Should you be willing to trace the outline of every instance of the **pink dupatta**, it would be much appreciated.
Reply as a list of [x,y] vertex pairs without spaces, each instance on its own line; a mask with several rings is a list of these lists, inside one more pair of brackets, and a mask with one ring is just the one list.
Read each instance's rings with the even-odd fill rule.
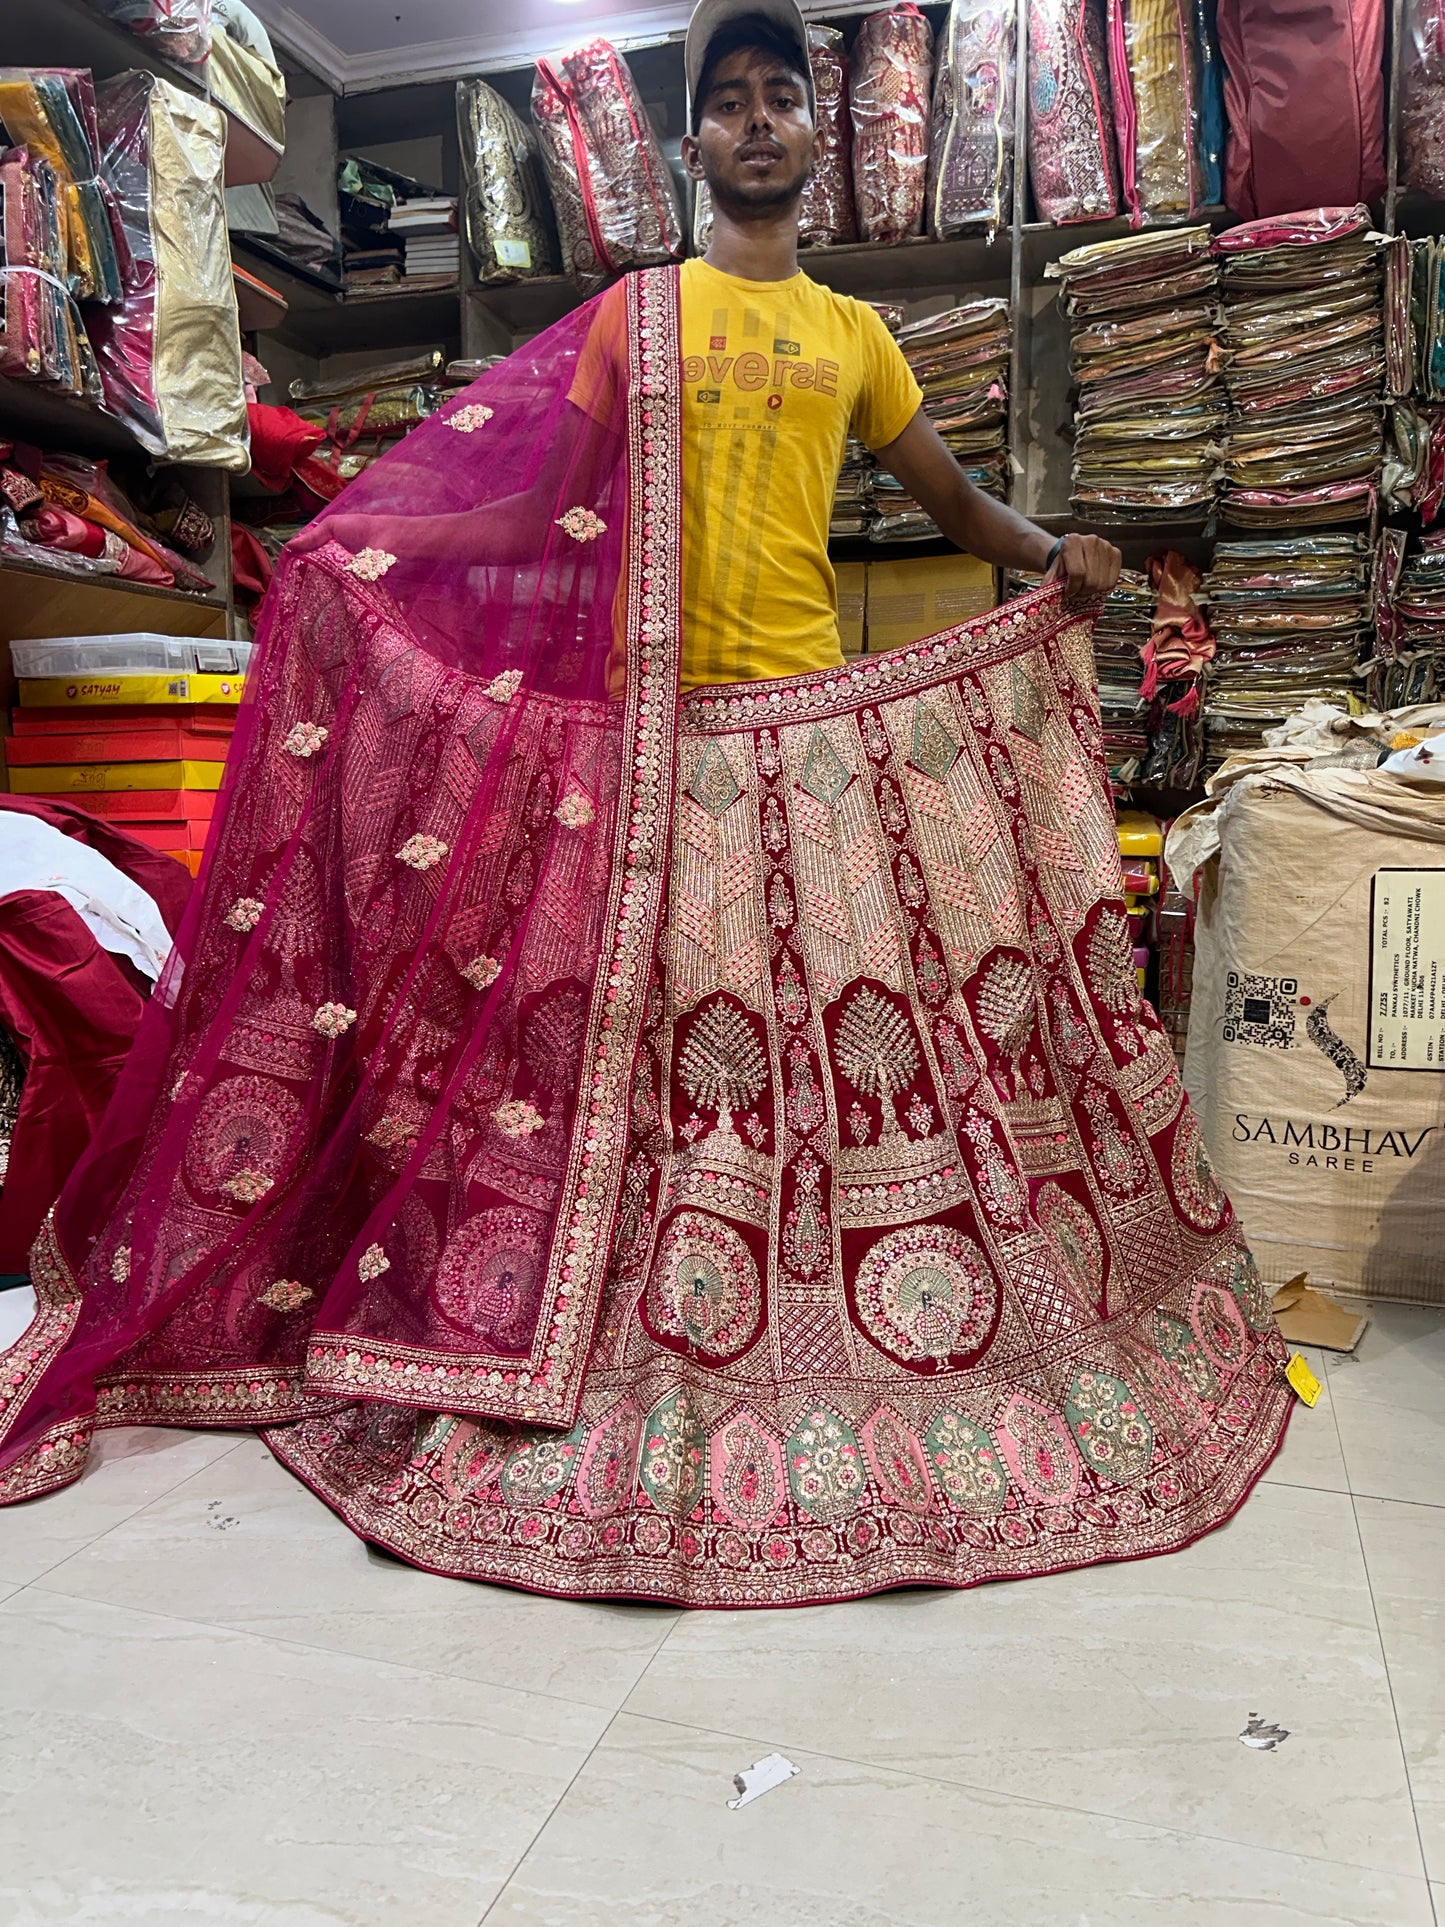
[[360,1397],[566,1426],[576,1407],[609,1254],[626,1128],[626,1098],[667,872],[678,671],[679,424],[677,271],[664,269],[630,277],[488,373],[361,478],[289,549],[270,590],[206,866],[100,1136],[68,1186],[35,1250],[36,1322],[4,1361],[0,1400],[0,1498],[26,1497],[78,1475],[94,1423],[270,1424]]

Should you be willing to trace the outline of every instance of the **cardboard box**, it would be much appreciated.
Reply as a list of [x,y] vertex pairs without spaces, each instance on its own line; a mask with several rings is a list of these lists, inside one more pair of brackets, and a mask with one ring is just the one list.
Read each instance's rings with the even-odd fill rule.
[[11,790],[17,794],[40,795],[73,794],[77,792],[152,791],[179,789],[215,792],[221,786],[225,762],[186,760],[161,762],[99,763],[14,768],[10,769]]
[[12,712],[11,727],[16,736],[38,736],[74,733],[81,728],[88,733],[136,728],[171,727],[222,737],[228,741],[237,724],[237,709],[230,705],[167,705],[158,710],[155,706],[118,704],[99,709],[95,713],[77,716],[74,704],[61,708],[17,708]]
[[842,563],[835,566],[837,588],[838,620],[844,658],[852,658],[862,653],[865,645],[865,625],[868,564],[863,563]]
[[103,764],[188,759],[210,761],[225,757],[229,739],[214,733],[185,729],[161,724],[149,727],[134,726],[88,732],[51,733],[8,737],[5,748],[6,762],[11,769],[49,765]]
[[[1376,770],[1308,770],[1282,762],[1245,768],[1208,801],[1179,818],[1168,839],[1167,862],[1174,877],[1200,877],[1185,1079],[1217,1180],[1229,1196],[1266,1280],[1279,1285],[1305,1273],[1328,1292],[1445,1306],[1445,785],[1415,782]],[[1209,1182],[1196,1163],[1181,1173],[1185,1196],[1212,1210]]]
[[20,704],[25,707],[59,708],[122,705],[148,705],[240,704],[244,690],[244,677],[236,675],[158,673],[67,678],[29,678],[18,681]]
[[107,792],[89,790],[68,793],[68,800],[96,814],[116,821],[124,828],[134,819],[164,820],[183,823],[190,820],[207,821],[212,817],[217,798],[214,792],[173,790],[165,791]]
[[995,607],[998,600],[996,570],[972,556],[961,555],[867,563],[867,649],[871,655],[914,644]]

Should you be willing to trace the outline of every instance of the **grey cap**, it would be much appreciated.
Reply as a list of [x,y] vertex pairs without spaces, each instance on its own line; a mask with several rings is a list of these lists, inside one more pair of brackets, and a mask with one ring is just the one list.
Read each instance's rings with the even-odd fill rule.
[[736,19],[749,16],[761,16],[777,25],[780,30],[797,44],[811,99],[813,92],[806,22],[797,0],[699,0],[689,22],[685,45],[685,72],[689,101],[695,103],[708,47],[719,29]]

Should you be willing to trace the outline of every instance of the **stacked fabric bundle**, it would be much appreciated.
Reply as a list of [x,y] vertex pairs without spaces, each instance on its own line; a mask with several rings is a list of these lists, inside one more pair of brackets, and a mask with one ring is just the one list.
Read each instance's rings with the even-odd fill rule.
[[103,462],[0,440],[0,554],[44,565],[53,572],[90,580],[106,577],[203,594],[211,592],[212,582],[189,557],[205,555],[214,543],[214,525],[176,482],[149,482],[149,489],[163,491],[151,515],[143,515],[116,484]]
[[46,382],[73,394],[88,392],[98,400],[99,383],[85,332],[66,286],[67,257],[63,211],[56,174],[45,158],[22,147],[0,149],[0,332],[0,374]]
[[126,243],[113,193],[100,173],[100,140],[91,74],[81,69],[0,69],[0,120],[11,143],[27,148],[32,161],[44,161],[53,172],[65,245],[65,278],[71,296],[78,301],[118,302],[122,294],[121,261]]
[[1142,653],[1150,638],[1155,598],[1146,575],[1126,568],[1105,602],[1093,634],[1104,753],[1112,785],[1120,792],[1138,778],[1149,749],[1148,709],[1141,699]]
[[843,539],[856,538],[866,535],[871,524],[873,507],[872,486],[874,464],[870,453],[862,443],[851,437],[847,441],[835,494],[829,532],[831,537]]
[[1218,650],[1207,683],[1204,711],[1208,767],[1214,769],[1235,750],[1259,746],[1264,728],[1275,726],[1302,703],[1316,698],[1348,706],[1350,694],[1361,691],[1355,667],[1371,630],[1370,556],[1365,538],[1351,534],[1314,534],[1220,542],[1206,584]]
[[130,72],[106,83],[96,94],[103,166],[118,197],[130,256],[124,271],[124,299],[118,307],[94,309],[90,327],[108,409],[127,424],[143,447],[161,461],[205,464],[244,472],[249,464],[240,339],[223,195],[226,117],[218,107],[147,72]]
[[1437,200],[1445,198],[1445,0],[1405,0],[1404,32],[1400,68],[1400,175],[1403,185]]
[[293,380],[289,393],[300,417],[318,433],[317,459],[344,481],[352,480],[403,436],[436,411],[447,393],[441,351],[432,351],[407,359],[354,370],[337,377]]
[[19,641],[11,644],[21,697],[6,745],[10,789],[19,795],[61,798],[114,821],[152,848],[168,852],[196,872],[203,852],[240,701],[250,644],[146,634]]
[[928,21],[911,0],[865,16],[854,44],[850,79],[855,197],[861,239],[891,244],[922,234],[926,207],[934,33]]
[[1217,439],[1226,419],[1224,392],[1213,367],[1216,326],[1216,276],[1206,227],[1186,227],[1136,235],[1072,250],[1045,271],[1063,281],[1062,295],[1071,326],[1071,368],[1078,384],[1072,498],[1075,510],[1100,520],[1147,514],[1153,519],[1198,520],[1214,501]]
[[545,216],[536,136],[498,93],[481,81],[459,81],[457,87],[457,114],[467,238],[483,286],[555,272],[555,254]]
[[1202,67],[1194,0],[1107,0],[1111,84],[1119,143],[1124,201],[1136,220],[1192,215],[1208,204],[1209,186],[1202,158]]
[[1112,217],[1119,212],[1118,176],[1102,0],[1031,0],[1028,11],[1030,93],[1028,123],[1029,167],[1039,218],[1059,224]]
[[1217,236],[1224,301],[1224,374],[1233,413],[1225,446],[1225,514],[1246,527],[1306,527],[1366,518],[1376,499],[1384,453],[1380,410],[1385,372],[1381,266],[1367,207],[1327,208],[1247,223]]
[[929,232],[943,240],[976,227],[994,232],[1010,218],[1013,174],[1014,0],[954,0],[939,40],[934,88],[927,191]]
[[1007,496],[1008,373],[1012,338],[1008,303],[1001,299],[978,299],[902,328],[896,337],[922,390],[924,409],[974,484],[999,497]]
[[[1370,701],[1375,708],[1391,708],[1438,700],[1445,692],[1445,532],[1425,534],[1401,564],[1390,595],[1388,617],[1381,616],[1381,647],[1371,674]],[[1387,629],[1389,636],[1388,653],[1384,645]]]
[[608,41],[599,38],[538,64],[532,94],[532,112],[558,223],[565,266],[587,295],[596,292],[611,276],[629,268],[659,264],[681,257],[683,240],[682,220],[675,187],[628,65]]

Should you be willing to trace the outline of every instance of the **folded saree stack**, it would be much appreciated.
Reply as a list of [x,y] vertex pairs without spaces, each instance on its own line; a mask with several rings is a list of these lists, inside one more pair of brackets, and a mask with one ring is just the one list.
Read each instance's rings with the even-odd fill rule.
[[1071,333],[1071,369],[1078,387],[1071,500],[1076,511],[1095,519],[1114,520],[1146,515],[1155,520],[1200,520],[1215,500],[1218,438],[1226,419],[1226,396],[1214,368],[1217,324],[1216,277],[1207,228],[1200,226],[1150,232],[1074,249],[1045,271],[1060,280]]
[[1244,527],[1310,527],[1366,519],[1377,497],[1384,454],[1381,408],[1386,366],[1381,265],[1367,207],[1326,208],[1246,223],[1216,237],[1224,305],[1224,376],[1231,404],[1222,506],[1226,519]]
[[871,525],[873,508],[872,485],[874,466],[871,454],[861,442],[850,436],[847,442],[835,492],[829,532],[832,537],[844,539],[866,536]]
[[1264,729],[1278,725],[1304,702],[1317,698],[1347,708],[1363,692],[1356,665],[1369,640],[1371,621],[1370,553],[1365,536],[1352,533],[1294,534],[1220,542],[1206,584],[1217,650],[1206,684],[1205,723],[1207,765],[1212,770],[1236,750],[1260,746]]
[[66,282],[67,260],[63,208],[56,172],[44,158],[24,147],[0,148],[0,374],[37,380],[74,394],[97,386],[87,339]]
[[1142,653],[1151,635],[1155,596],[1146,574],[1125,568],[1115,589],[1107,597],[1093,636],[1104,754],[1112,786],[1120,791],[1139,778],[1149,748],[1148,707],[1141,699]]
[[[1445,689],[1445,530],[1424,534],[1407,555],[1402,555],[1380,622],[1381,646],[1372,669],[1369,694],[1372,707],[1391,708],[1439,700]],[[1403,531],[1388,531],[1400,537],[1400,548],[1404,549]]]
[[1001,497],[1007,494],[1008,372],[1013,337],[1008,302],[987,298],[966,302],[939,315],[904,326],[896,336],[922,392],[924,410],[976,486]]

